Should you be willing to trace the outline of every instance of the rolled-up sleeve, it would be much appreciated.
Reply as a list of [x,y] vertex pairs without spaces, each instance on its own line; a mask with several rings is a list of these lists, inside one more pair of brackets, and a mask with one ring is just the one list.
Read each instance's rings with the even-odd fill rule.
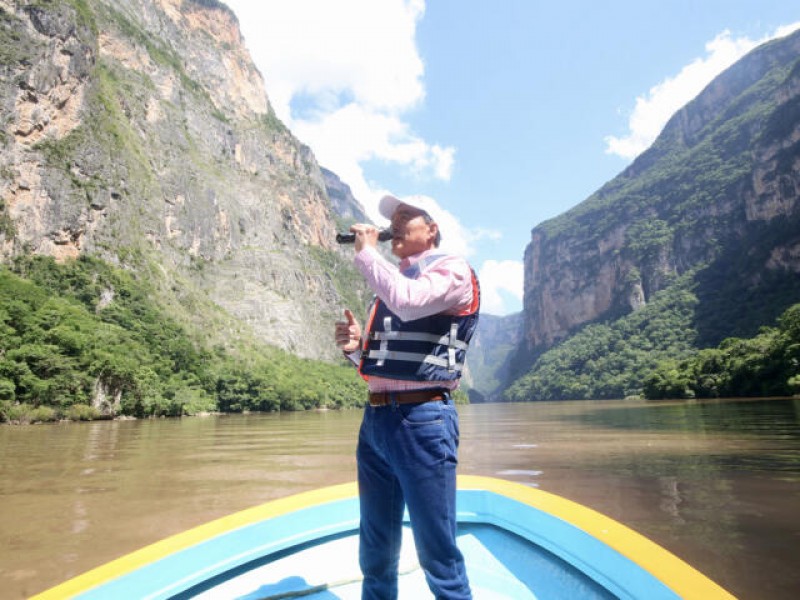
[[472,302],[472,278],[470,266],[462,257],[446,255],[433,261],[416,279],[405,277],[398,268],[387,260],[371,247],[366,247],[355,256],[355,265],[365,278],[372,291],[403,321],[413,320],[440,313],[456,313],[468,308]]

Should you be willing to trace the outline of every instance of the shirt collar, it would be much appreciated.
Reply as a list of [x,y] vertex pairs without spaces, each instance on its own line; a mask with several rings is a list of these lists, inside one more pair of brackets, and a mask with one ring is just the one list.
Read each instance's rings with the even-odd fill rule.
[[422,252],[412,255],[401,260],[399,264],[399,268],[401,272],[408,269],[424,258],[429,256],[434,253],[438,249],[434,248],[431,248]]

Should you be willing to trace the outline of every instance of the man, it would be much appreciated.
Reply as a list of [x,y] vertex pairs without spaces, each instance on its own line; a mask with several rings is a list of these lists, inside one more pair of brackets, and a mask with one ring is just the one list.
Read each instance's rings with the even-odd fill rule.
[[391,220],[392,253],[401,259],[398,269],[377,252],[378,229],[366,224],[355,224],[350,229],[355,235],[355,264],[375,294],[365,333],[350,310],[345,310],[346,320],[335,324],[336,345],[357,365],[369,388],[369,397],[359,435],[357,454],[361,515],[359,560],[364,577],[362,599],[397,599],[398,568],[404,506],[407,506],[420,563],[435,597],[457,600],[472,598],[462,556],[456,544],[455,508],[457,451],[459,439],[458,416],[451,397],[462,371],[467,346],[477,324],[479,297],[478,281],[466,260],[437,251],[441,236],[436,222],[422,208],[387,195],[379,203],[379,213]]

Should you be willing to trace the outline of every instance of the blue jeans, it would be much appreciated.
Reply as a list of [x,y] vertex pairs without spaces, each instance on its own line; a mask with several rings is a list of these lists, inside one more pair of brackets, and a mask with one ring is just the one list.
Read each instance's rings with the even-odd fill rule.
[[456,473],[459,436],[458,414],[449,395],[447,401],[434,401],[418,404],[395,404],[379,407],[366,406],[360,431],[357,451],[361,522],[359,559],[363,575],[362,600],[392,600],[398,597],[398,569],[404,507],[407,505],[418,556],[429,586],[437,599],[464,600],[471,598],[463,557],[456,544]]

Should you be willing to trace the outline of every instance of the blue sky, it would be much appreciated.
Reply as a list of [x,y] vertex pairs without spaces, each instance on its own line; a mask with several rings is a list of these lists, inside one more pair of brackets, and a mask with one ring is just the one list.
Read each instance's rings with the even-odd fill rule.
[[573,207],[621,171],[652,142],[668,118],[720,72],[758,44],[800,27],[800,7],[788,0],[565,0],[545,2],[530,0],[224,0],[238,15],[245,42],[262,74],[272,107],[298,138],[312,148],[320,164],[338,173],[378,224],[377,201],[386,192],[426,205],[441,224],[445,249],[466,255],[481,278],[485,313],[501,315],[521,310],[524,254],[532,227]]

